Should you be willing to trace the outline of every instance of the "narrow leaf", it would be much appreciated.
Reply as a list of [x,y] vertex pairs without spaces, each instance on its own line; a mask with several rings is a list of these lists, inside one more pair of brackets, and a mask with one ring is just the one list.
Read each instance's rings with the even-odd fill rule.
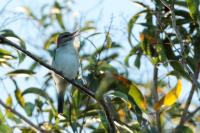
[[137,105],[141,110],[145,111],[147,107],[147,105],[146,101],[144,97],[140,91],[137,87],[137,86],[133,84],[131,85],[130,86],[128,94],[134,99],[134,100]]
[[109,125],[105,115],[101,110],[99,113],[99,116],[101,120],[102,124],[107,131],[108,131],[109,127],[107,126]]
[[25,108],[24,108],[28,116],[32,116],[32,115],[35,105],[29,102],[28,101],[25,105]]
[[[21,121],[21,120],[14,116],[12,112],[10,110],[6,109],[6,116],[11,120],[17,123],[20,123]],[[12,98],[10,94],[6,100],[6,105],[11,107],[13,103],[12,102]]]
[[111,48],[112,46],[112,40],[109,33],[108,34],[106,38],[106,44],[107,48]]
[[51,101],[52,102],[53,101],[48,94],[44,91],[38,88],[32,87],[28,88],[22,93],[22,95],[31,94],[36,94],[43,97],[44,98]]
[[3,124],[1,122],[0,127],[0,133],[13,133],[12,129],[8,126],[9,125]]
[[190,14],[193,19],[197,19],[199,15],[198,6],[199,8],[199,0],[186,0],[190,13]]
[[132,45],[131,34],[132,34],[132,30],[134,26],[135,23],[139,17],[139,14],[134,15],[129,21],[128,26],[128,40],[131,45]]
[[6,100],[6,105],[8,106],[12,106],[12,99],[11,95],[9,95]]
[[175,87],[169,92],[159,100],[159,102],[154,104],[154,109],[157,110],[158,110],[163,107],[163,108],[172,106],[178,99],[181,93],[182,87],[182,81],[179,79],[177,83],[176,87]]
[[51,44],[56,43],[57,38],[58,34],[59,33],[53,33],[45,42],[43,47],[45,48],[43,49],[48,49],[49,48]]
[[98,88],[96,92],[95,96],[97,100],[100,100],[106,92],[106,90],[107,92],[111,84],[113,84],[114,80],[110,77],[106,77],[102,79]]
[[12,77],[20,76],[21,77],[28,77],[33,75],[34,74],[36,73],[30,70],[22,69],[17,69],[19,70],[15,70],[7,73],[6,75]]
[[25,106],[25,100],[20,89],[16,88],[15,92],[15,96],[17,101],[20,105],[20,106],[24,108]]
[[[19,40],[19,43],[22,48],[26,49],[25,42],[11,30],[6,29],[1,31],[0,30],[0,34],[5,37],[11,37],[15,38]],[[19,63],[22,63],[24,60],[26,56],[24,56],[26,55],[22,53],[17,51],[19,59]]]

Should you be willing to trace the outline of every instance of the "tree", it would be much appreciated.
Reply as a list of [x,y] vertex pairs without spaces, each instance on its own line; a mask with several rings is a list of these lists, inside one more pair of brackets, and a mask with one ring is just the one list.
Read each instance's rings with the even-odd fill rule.
[[[34,45],[39,52],[35,53],[31,52],[29,41],[25,40],[16,33],[10,28],[1,28],[0,33],[0,69],[2,70],[1,83],[1,92],[7,92],[7,99],[0,98],[0,132],[12,132],[18,130],[25,132],[84,132],[108,132],[113,133],[118,131],[123,133],[127,132],[195,132],[198,127],[199,112],[200,106],[194,105],[195,109],[192,111],[190,107],[194,93],[199,93],[199,83],[198,78],[200,66],[199,29],[200,22],[199,17],[199,0],[165,0],[151,1],[147,4],[139,1],[132,1],[133,5],[138,4],[142,8],[138,13],[134,14],[127,24],[127,43],[130,44],[129,53],[123,50],[124,45],[112,39],[112,24],[114,20],[112,16],[110,24],[104,33],[98,32],[99,28],[95,27],[96,21],[83,21],[81,26],[79,19],[73,19],[74,25],[70,28],[66,23],[65,18],[69,18],[75,13],[69,5],[61,3],[72,2],[69,0],[65,0],[61,2],[55,1],[43,5],[39,14],[28,6],[19,8],[30,21],[36,23],[42,29],[44,33],[48,33],[42,41],[42,46]],[[58,34],[64,31],[69,31],[69,28],[73,29],[80,29],[80,38],[81,42],[79,48],[81,66],[79,76],[76,80],[70,80],[63,76],[62,73],[52,68],[47,61],[44,55],[48,55],[51,59],[56,45],[55,45]],[[53,83],[50,71],[54,71],[74,86],[68,88],[65,101],[64,118],[60,119],[55,108],[56,102],[54,98],[56,94],[51,91],[55,88]],[[152,70],[151,81],[142,82],[134,80],[130,78],[135,73],[130,73],[129,69],[136,68],[143,73],[141,67],[145,65],[145,60],[148,60]],[[187,82],[191,83],[191,89],[185,103],[178,102],[182,89],[188,89],[182,86],[182,82]],[[133,31],[136,26],[142,27],[139,37]],[[116,64],[124,53],[127,53],[123,61]],[[91,45],[94,50],[84,51]],[[169,81],[175,83],[174,87],[170,87]],[[100,45],[96,45],[97,41],[102,42]],[[1,15],[6,11],[2,8]],[[35,79],[39,81],[39,85],[36,84]],[[164,89],[169,89],[166,94]],[[93,39],[100,36],[97,40]],[[162,72],[163,69],[168,72]]]

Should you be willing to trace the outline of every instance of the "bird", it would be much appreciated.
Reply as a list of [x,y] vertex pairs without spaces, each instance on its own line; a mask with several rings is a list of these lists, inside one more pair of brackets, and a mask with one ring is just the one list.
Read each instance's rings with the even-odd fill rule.
[[[79,66],[79,57],[77,48],[75,47],[79,41],[77,41],[78,31],[76,31],[71,33],[69,32],[64,32],[58,35],[57,42],[57,47],[54,51],[52,63],[52,67],[63,74],[63,76],[69,79],[69,80],[73,80],[78,76]],[[52,72],[52,77],[55,83],[57,92],[57,96],[58,104],[57,103],[58,114],[63,114],[64,102],[64,98],[67,87],[69,84],[67,81],[60,76],[58,75],[54,72]]]

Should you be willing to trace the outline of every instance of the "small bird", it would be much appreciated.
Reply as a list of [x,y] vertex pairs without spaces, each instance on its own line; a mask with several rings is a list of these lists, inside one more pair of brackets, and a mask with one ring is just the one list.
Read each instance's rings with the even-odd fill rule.
[[[79,64],[79,57],[77,49],[75,46],[76,44],[80,42],[74,39],[76,38],[78,32],[76,31],[72,33],[66,32],[60,34],[57,39],[57,47],[54,53],[54,57],[52,63],[52,67],[61,72],[67,78],[71,80],[76,78],[78,76]],[[52,72],[52,76],[55,82],[57,91],[58,109],[58,114],[62,114],[63,113],[64,101],[64,97],[66,89],[68,85],[68,82],[58,75],[56,73]]]

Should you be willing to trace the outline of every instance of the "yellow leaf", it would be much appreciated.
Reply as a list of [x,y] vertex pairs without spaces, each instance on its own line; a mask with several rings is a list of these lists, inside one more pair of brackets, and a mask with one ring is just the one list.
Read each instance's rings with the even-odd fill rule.
[[118,110],[118,113],[120,121],[124,121],[126,116],[126,113],[122,108]]
[[25,106],[25,100],[20,89],[16,89],[15,91],[15,95],[18,102],[24,109]]
[[132,106],[130,102],[127,102],[127,106],[129,110],[130,110]]
[[8,106],[12,106],[12,99],[11,95],[9,95],[6,100],[6,105]]
[[182,88],[182,82],[183,81],[179,80],[178,79],[176,87],[174,88],[164,96],[162,98],[160,101],[154,104],[154,109],[157,110],[158,110],[162,107],[168,107],[174,104],[178,99],[180,95]]
[[131,85],[130,86],[128,94],[132,97],[139,108],[145,111],[147,107],[147,105],[146,101],[144,97],[140,91],[137,87],[137,86],[133,84]]

